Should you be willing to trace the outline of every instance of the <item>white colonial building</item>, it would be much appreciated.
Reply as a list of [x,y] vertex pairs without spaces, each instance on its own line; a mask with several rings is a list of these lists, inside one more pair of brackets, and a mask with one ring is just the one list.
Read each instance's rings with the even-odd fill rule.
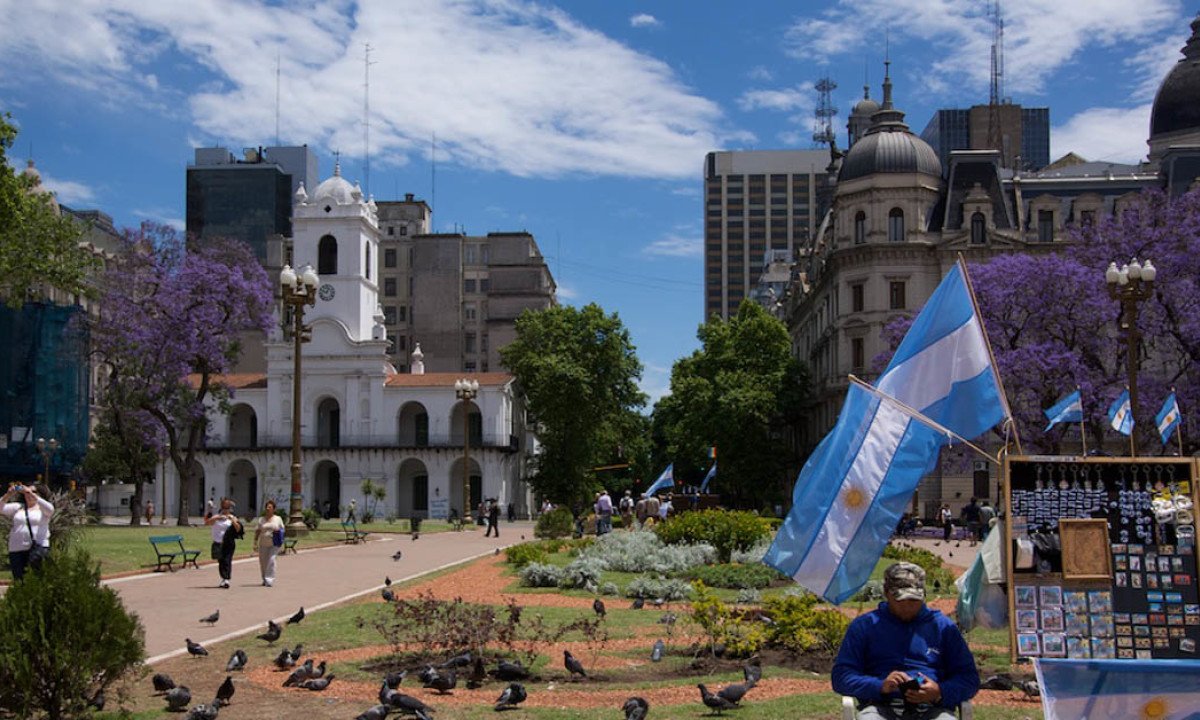
[[[461,510],[464,485],[469,482],[471,512],[483,498],[496,498],[526,517],[533,502],[524,478],[525,460],[537,444],[526,423],[523,399],[513,376],[505,373],[425,373],[419,347],[412,355],[411,372],[400,375],[386,359],[387,341],[378,297],[379,229],[375,204],[334,170],[334,175],[321,183],[309,197],[302,185],[295,195],[293,265],[313,265],[321,279],[317,302],[303,315],[312,337],[302,348],[301,399],[302,490],[304,507],[344,507],[356,499],[360,515],[367,504],[360,487],[367,479],[387,488],[376,516],[445,518],[452,509]],[[252,515],[269,498],[286,511],[290,490],[294,344],[277,330],[267,343],[267,373],[227,376],[221,380],[234,390],[228,414],[211,409],[211,427],[205,450],[196,456],[203,480],[193,485],[189,506],[198,514],[208,498],[233,497],[241,515]],[[454,383],[462,378],[479,382],[477,396],[468,402],[457,397]],[[166,466],[166,507],[175,507],[179,484],[173,467]]]

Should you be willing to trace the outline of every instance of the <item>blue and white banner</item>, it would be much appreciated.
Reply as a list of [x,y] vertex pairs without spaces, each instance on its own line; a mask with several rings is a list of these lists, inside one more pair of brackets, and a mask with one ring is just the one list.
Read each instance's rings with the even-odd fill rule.
[[1057,423],[1075,423],[1082,422],[1083,418],[1081,391],[1077,389],[1059,400],[1054,406],[1043,412],[1050,422],[1044,430],[1049,431]]
[[1166,444],[1174,431],[1178,428],[1181,422],[1181,417],[1175,393],[1173,391],[1167,398],[1156,418],[1156,422],[1163,444]]
[[1109,408],[1108,415],[1112,428],[1120,433],[1128,436],[1132,434],[1133,424],[1133,416],[1131,410],[1129,390],[1127,388],[1113,403]]
[[1099,660],[1037,659],[1035,667],[1041,694],[1045,720],[1108,719],[1200,720],[1200,660],[1149,660],[1107,659]]
[[642,497],[648,497],[655,494],[658,490],[673,488],[674,484],[673,473],[673,463],[668,465],[658,478],[642,495]]
[[705,476],[700,487],[699,493],[706,493],[711,480],[717,475],[717,464],[715,460],[710,469]]
[[[922,476],[931,469],[948,437],[912,417],[894,403],[852,384],[836,425],[815,450],[800,473],[793,492],[793,506],[763,560],[823,598],[838,604],[853,595],[868,579]],[[879,392],[921,412],[929,419],[966,438],[975,438],[1007,417],[997,377],[966,282],[961,263],[947,274],[911,327],[877,385]]]

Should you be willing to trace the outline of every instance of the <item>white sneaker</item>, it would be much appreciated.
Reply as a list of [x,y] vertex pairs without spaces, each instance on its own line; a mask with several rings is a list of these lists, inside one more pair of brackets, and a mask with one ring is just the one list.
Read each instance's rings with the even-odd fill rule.
[[271,580],[265,580],[264,582],[265,586],[269,587],[273,587],[273,579]]
[[223,579],[219,585],[220,588],[228,589],[230,586],[229,581]]

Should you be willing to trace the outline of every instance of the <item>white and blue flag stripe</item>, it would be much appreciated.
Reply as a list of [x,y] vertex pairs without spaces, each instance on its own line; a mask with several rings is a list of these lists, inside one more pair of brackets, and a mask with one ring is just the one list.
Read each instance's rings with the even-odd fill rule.
[[1056,404],[1043,412],[1049,421],[1045,429],[1047,431],[1057,424],[1062,423],[1073,423],[1082,422],[1083,418],[1081,395],[1081,391],[1078,389],[1059,400]]
[[642,495],[642,497],[648,497],[654,494],[661,489],[668,489],[674,487],[673,470],[673,463],[670,463],[659,477]]
[[717,473],[717,464],[715,460],[711,467],[705,476],[700,487],[700,493],[706,493],[710,483]]
[[1160,411],[1156,417],[1156,422],[1163,444],[1166,444],[1174,431],[1181,423],[1180,411],[1177,402],[1176,395],[1173,391],[1168,397]]
[[1126,719],[1153,718],[1157,720],[1200,720],[1200,661],[1191,660],[1067,659],[1036,659],[1035,666],[1046,720],[1075,720],[1079,718],[1115,718]]
[[[839,603],[853,595],[865,583],[922,476],[931,468],[947,436],[914,419],[897,405],[852,384],[835,428],[824,438],[802,470],[793,491],[793,507],[763,560],[830,602]],[[1000,388],[960,264],[943,280],[905,337],[877,386],[880,392],[922,412],[926,417],[965,437],[975,438],[1007,416],[1000,394]]]
[[1134,423],[1130,402],[1130,395],[1128,389],[1122,392],[1109,408],[1108,415],[1112,428],[1124,435],[1131,435]]

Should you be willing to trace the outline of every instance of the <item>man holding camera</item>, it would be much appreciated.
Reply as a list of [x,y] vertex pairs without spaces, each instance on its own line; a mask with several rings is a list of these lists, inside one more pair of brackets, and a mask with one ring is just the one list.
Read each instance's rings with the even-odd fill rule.
[[232,562],[236,547],[236,539],[243,535],[242,524],[234,513],[234,501],[226,496],[221,501],[219,514],[211,515],[205,518],[205,524],[212,527],[212,541],[211,556],[218,561],[218,567],[221,580],[219,587],[228,589],[230,586]]
[[858,702],[860,718],[864,720],[953,720],[955,707],[977,694],[980,682],[973,656],[955,623],[938,611],[925,606],[925,571],[915,564],[899,561],[885,570],[884,589],[886,600],[875,610],[852,621],[840,648],[832,673],[832,688],[840,694],[854,697]]

